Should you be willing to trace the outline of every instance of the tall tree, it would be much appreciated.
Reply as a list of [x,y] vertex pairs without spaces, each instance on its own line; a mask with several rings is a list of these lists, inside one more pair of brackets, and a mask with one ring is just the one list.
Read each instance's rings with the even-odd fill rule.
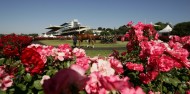
[[102,30],[102,27],[98,27],[98,30]]
[[126,34],[124,33],[128,32],[129,28],[127,28],[124,24],[122,27],[121,25],[118,29],[118,34],[121,35]]
[[159,22],[155,23],[156,26],[154,27],[155,29],[155,30],[159,31],[166,27],[167,25],[167,23]]
[[190,20],[189,22],[185,22],[179,23],[175,25],[172,32],[171,33],[172,35],[185,36],[190,35]]

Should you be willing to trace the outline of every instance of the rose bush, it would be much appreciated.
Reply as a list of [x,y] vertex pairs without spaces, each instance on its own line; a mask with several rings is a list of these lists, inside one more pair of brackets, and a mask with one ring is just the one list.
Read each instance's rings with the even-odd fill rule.
[[[190,37],[183,37],[171,36],[169,42],[164,42],[158,39],[159,35],[157,33],[154,29],[152,25],[148,24],[139,23],[133,26],[133,22],[126,25],[130,30],[125,36],[129,42],[126,46],[127,50],[121,54],[115,50],[110,56],[106,57],[97,57],[99,56],[91,57],[87,56],[84,49],[78,48],[72,49],[70,45],[66,44],[59,45],[58,47],[48,46],[36,44],[31,44],[26,47],[23,46],[23,48],[17,52],[16,46],[6,47],[5,43],[3,38],[0,39],[0,43],[1,51],[3,54],[3,58],[0,59],[0,93],[15,93],[28,94],[32,93],[37,94],[105,94],[147,94],[145,93],[154,94],[165,93],[172,94],[174,93],[179,94],[190,93],[190,69],[189,53]],[[9,53],[15,53],[13,55]],[[2,49],[6,48],[5,51]]]
[[127,25],[130,29],[131,28],[127,34],[125,35],[126,37],[129,41],[127,45],[126,44],[127,49],[127,53],[124,54],[126,55],[121,54],[121,55],[116,51],[111,55],[115,57],[121,61],[122,61],[123,65],[127,65],[123,69],[125,70],[124,75],[130,77],[130,81],[135,85],[140,85],[143,89],[146,92],[150,92],[150,93],[154,92],[167,93],[178,93],[183,94],[187,92],[188,93],[189,88],[190,72],[189,68],[190,63],[189,58],[189,36],[183,37],[182,38],[175,36],[171,36],[169,42],[164,42],[160,40],[158,40],[158,34],[154,29],[152,25],[148,24],[144,24],[140,22],[137,24],[133,26],[131,22]]
[[0,38],[0,52],[2,56],[3,54],[3,56],[8,58],[12,58],[16,59],[14,58],[19,58],[20,55],[23,49],[24,48],[32,42],[32,38],[27,36],[23,36],[14,34],[11,34],[3,36]]

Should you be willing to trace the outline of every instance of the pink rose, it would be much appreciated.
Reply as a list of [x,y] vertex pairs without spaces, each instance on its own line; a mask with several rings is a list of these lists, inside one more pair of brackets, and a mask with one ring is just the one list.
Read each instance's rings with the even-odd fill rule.
[[0,88],[2,91],[6,91],[8,87],[11,87],[13,83],[13,79],[12,81],[11,76],[7,75],[9,74],[5,72],[5,66],[0,66]]
[[82,58],[76,58],[76,64],[82,67],[86,70],[88,70],[90,66],[89,65],[90,61],[89,58],[85,57],[80,57]]
[[78,57],[82,57],[86,56],[85,50],[84,49],[74,48],[72,52],[73,52],[74,55],[78,58]]
[[115,68],[116,73],[121,74],[124,72],[122,63],[118,60],[116,59],[113,58],[115,57],[110,57],[109,60],[110,64],[111,62],[111,66],[114,70]]
[[133,63],[129,62],[128,63],[127,61],[126,66],[129,70],[142,71],[144,70],[144,68],[142,64]]

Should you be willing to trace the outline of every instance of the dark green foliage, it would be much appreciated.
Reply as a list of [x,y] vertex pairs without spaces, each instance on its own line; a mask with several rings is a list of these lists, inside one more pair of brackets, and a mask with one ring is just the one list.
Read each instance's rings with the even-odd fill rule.
[[84,33],[87,34],[93,34],[93,31],[92,30],[88,30]]
[[101,43],[107,43],[105,44],[110,43],[116,43],[117,37],[113,35],[105,35],[101,37]]
[[129,28],[127,28],[124,24],[122,27],[121,25],[118,29],[117,33],[118,35],[122,35],[126,34],[127,31],[128,33]]
[[175,25],[172,32],[170,33],[173,35],[183,36],[187,36],[190,35],[190,20],[189,22],[185,22],[179,23]]
[[[158,22],[154,24],[157,25],[153,28],[155,28],[155,30],[159,31],[165,28],[169,23]],[[170,24],[170,26],[171,26],[171,25]]]

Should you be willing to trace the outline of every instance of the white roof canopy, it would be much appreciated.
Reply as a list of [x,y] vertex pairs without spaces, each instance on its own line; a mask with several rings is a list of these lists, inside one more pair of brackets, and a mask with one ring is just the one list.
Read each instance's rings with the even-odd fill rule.
[[162,33],[168,33],[172,31],[172,29],[168,24],[165,28],[157,32]]

